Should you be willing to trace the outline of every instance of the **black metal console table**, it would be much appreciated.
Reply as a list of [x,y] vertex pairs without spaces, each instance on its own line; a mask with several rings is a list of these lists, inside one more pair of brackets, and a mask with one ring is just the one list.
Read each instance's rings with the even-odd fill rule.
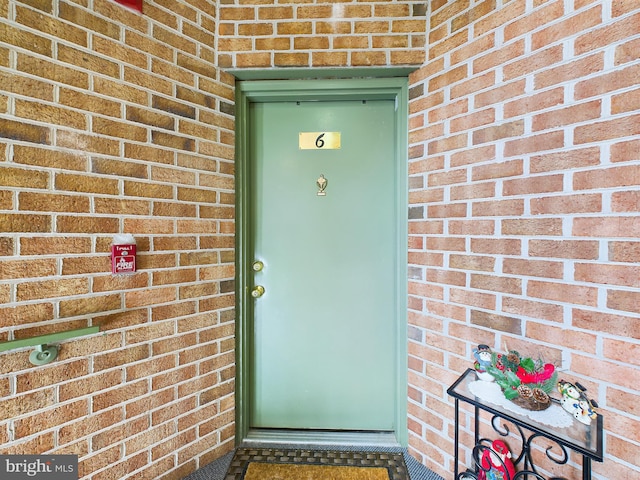
[[[582,455],[582,480],[591,480],[591,460],[602,462],[603,458],[603,419],[601,415],[588,426],[574,420],[570,427],[555,428],[533,421],[529,418],[483,400],[472,394],[469,389],[469,384],[477,380],[474,370],[470,368],[461,376],[456,381],[446,392],[455,399],[455,453],[454,480],[476,480],[481,469],[481,457],[484,451],[489,449],[490,439],[480,438],[479,432],[480,424],[480,410],[488,412],[492,415],[491,426],[496,433],[502,437],[506,437],[513,433],[519,435],[521,443],[520,452],[512,448],[513,462],[518,470],[513,480],[529,479],[544,480],[534,463],[532,454],[533,442],[541,437],[547,439],[551,444],[545,451],[547,458],[556,464],[565,465],[569,459],[568,449]],[[474,407],[474,439],[473,458],[475,465],[463,472],[459,473],[460,401],[470,404]],[[551,480],[562,478],[554,476]]]

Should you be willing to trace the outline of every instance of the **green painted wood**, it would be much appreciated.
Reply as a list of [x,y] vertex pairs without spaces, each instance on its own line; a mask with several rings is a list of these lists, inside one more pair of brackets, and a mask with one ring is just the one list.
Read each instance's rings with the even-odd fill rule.
[[276,80],[307,79],[311,78],[316,79],[341,79],[368,78],[374,78],[378,77],[383,78],[398,77],[405,78],[419,67],[403,66],[399,67],[348,67],[328,68],[324,69],[318,68],[311,70],[307,68],[283,68],[261,69],[227,69],[226,71],[240,80]]
[[236,92],[236,115],[237,243],[237,343],[236,350],[238,366],[236,388],[236,440],[240,442],[247,437],[250,431],[251,403],[251,374],[253,329],[251,321],[255,302],[250,295],[249,287],[253,284],[253,274],[250,267],[253,256],[249,207],[252,195],[250,183],[251,171],[248,152],[249,126],[249,108],[253,103],[286,101],[299,99],[312,100],[335,100],[388,99],[395,103],[395,177],[397,195],[395,200],[397,250],[394,257],[396,261],[395,284],[396,297],[395,322],[396,357],[394,363],[396,371],[395,398],[395,435],[400,445],[406,446],[408,442],[407,417],[407,352],[406,348],[407,328],[406,240],[407,230],[406,218],[407,204],[407,145],[408,91],[406,78],[376,78],[378,79],[262,81],[238,82]]
[[[301,428],[347,430],[393,430],[395,426],[395,255],[397,248],[395,226],[395,103],[390,100],[369,101],[260,103],[252,105],[250,114],[252,138],[252,210],[255,257],[265,263],[264,269],[254,274],[254,283],[265,286],[266,294],[255,301],[254,320],[253,378],[251,402],[252,426],[260,428]],[[340,150],[299,150],[299,132],[340,132],[342,139]],[[323,175],[328,182],[324,197],[319,195],[317,181]]]

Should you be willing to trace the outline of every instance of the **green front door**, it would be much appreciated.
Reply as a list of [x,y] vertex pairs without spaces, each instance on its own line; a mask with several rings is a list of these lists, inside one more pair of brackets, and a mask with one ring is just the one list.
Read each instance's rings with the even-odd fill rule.
[[254,290],[248,323],[249,349],[248,411],[250,428],[392,431],[397,430],[398,321],[397,317],[398,251],[398,205],[396,153],[396,116],[394,100],[350,101],[251,103],[248,112],[248,197],[250,244],[253,257],[246,260],[263,262],[249,271],[247,290]]

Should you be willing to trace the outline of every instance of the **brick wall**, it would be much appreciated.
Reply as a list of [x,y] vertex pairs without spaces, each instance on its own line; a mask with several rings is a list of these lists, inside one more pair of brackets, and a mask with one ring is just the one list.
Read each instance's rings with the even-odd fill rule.
[[258,0],[220,1],[219,41],[219,66],[241,68],[297,67],[348,67],[402,65],[420,65],[425,57],[425,16],[427,7],[424,1],[408,0],[363,1],[355,0],[311,1],[307,0]]
[[[640,189],[640,56],[640,5],[635,0],[485,0],[431,1],[428,56],[425,65],[411,76],[410,133],[410,356],[409,423],[411,452],[447,479],[453,469],[453,404],[444,391],[471,364],[472,348],[481,342],[503,351],[504,345],[533,355],[539,352],[561,365],[563,377],[579,381],[600,404],[605,424],[605,462],[594,464],[594,478],[627,479],[639,477],[640,418],[638,381],[640,374]],[[469,431],[461,437],[468,445],[472,444]],[[582,478],[573,470],[567,478]],[[472,425],[466,413],[462,423]]]
[[[449,0],[417,1],[310,1],[146,0],[143,17],[105,0],[0,0],[0,339],[100,323],[106,334],[64,343],[60,361],[35,370],[27,362],[28,351],[0,355],[0,441],[3,453],[37,452],[79,453],[85,478],[178,478],[232,448],[233,429],[233,80],[215,66],[245,68],[422,65],[411,77],[410,155],[409,418],[411,453],[448,479],[452,470],[452,403],[444,390],[471,362],[471,348],[481,342],[544,354],[560,363],[569,378],[581,380],[602,406],[606,428],[606,461],[594,466],[597,478],[636,478],[640,423],[637,381],[639,363],[639,191],[638,94],[639,8],[634,0]],[[114,232],[132,232],[138,238],[140,273],[127,277],[110,276],[107,253]]]
[[[0,0],[0,341],[100,324],[103,333],[62,343],[60,358],[46,367],[32,368],[27,350],[0,354],[0,453],[49,453],[79,454],[82,479],[178,479],[234,447],[234,155],[233,79],[215,67],[216,2],[205,0],[144,0],[144,16],[108,0]],[[138,274],[111,276],[109,251],[114,233],[132,232],[138,244]]]

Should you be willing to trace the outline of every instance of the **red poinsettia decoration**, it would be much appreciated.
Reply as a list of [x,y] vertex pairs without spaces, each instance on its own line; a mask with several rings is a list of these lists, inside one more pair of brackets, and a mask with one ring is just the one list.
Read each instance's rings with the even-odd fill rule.
[[511,350],[506,354],[492,352],[491,363],[486,369],[489,374],[493,376],[496,382],[501,388],[506,398],[512,400],[520,396],[532,394],[537,394],[542,397],[547,396],[554,389],[557,382],[557,373],[554,365],[540,360],[535,361],[531,358],[521,356],[516,350]]
[[143,0],[115,0],[116,2],[137,10],[141,12],[142,12],[142,10]]
[[516,371],[516,375],[522,383],[527,384],[533,383],[537,384],[539,383],[543,383],[550,379],[553,375],[555,371],[555,365],[548,363],[546,363],[541,366],[542,370],[535,370],[532,372],[527,372],[523,366],[519,366]]

